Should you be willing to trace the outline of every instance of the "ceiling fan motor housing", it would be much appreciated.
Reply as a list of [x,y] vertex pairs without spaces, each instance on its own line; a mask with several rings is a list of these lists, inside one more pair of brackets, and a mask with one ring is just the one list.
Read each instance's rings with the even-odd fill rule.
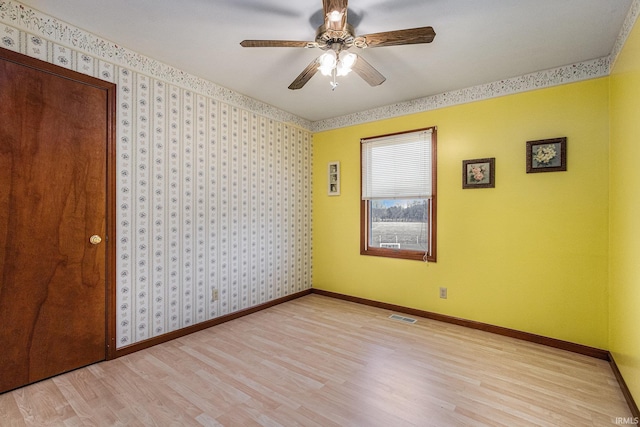
[[342,49],[347,49],[353,46],[356,40],[354,28],[349,24],[347,23],[343,30],[335,30],[328,28],[324,24],[317,28],[315,40],[319,48],[325,50],[331,49],[336,50],[333,46],[338,43]]

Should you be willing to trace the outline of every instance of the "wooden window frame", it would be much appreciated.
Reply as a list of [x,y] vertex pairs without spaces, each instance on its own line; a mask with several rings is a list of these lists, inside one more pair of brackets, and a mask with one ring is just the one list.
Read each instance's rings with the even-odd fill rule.
[[[369,223],[369,215],[371,200],[362,200],[362,187],[361,185],[360,216],[360,254],[362,255],[433,262],[437,261],[437,160],[437,126],[400,132],[366,138],[367,139],[386,137],[427,130],[431,130],[432,170],[431,169],[432,189],[432,197],[428,199],[429,217],[429,224],[428,235],[429,249],[425,258],[425,251],[420,251],[373,247],[368,245]],[[362,184],[362,154],[363,150],[361,145],[360,150],[360,181]]]

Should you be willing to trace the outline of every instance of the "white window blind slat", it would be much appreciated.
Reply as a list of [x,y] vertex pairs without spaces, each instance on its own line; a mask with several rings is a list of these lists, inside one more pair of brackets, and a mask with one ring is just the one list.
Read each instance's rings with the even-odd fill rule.
[[402,134],[362,140],[362,200],[389,199],[428,198],[432,196],[431,173],[432,168],[431,149],[431,129]]

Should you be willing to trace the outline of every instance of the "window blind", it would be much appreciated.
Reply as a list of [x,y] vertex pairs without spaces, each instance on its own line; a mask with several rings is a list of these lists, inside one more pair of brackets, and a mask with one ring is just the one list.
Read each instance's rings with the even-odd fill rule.
[[432,160],[431,141],[432,129],[420,131],[361,140],[362,146],[362,200],[385,199],[429,198],[432,194]]

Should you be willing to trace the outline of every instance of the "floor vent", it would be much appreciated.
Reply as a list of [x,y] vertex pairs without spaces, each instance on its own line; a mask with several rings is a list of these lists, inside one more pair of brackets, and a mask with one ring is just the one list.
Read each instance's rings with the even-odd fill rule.
[[390,319],[412,324],[417,322],[417,320],[412,318],[407,317],[396,314],[393,314],[389,316]]

